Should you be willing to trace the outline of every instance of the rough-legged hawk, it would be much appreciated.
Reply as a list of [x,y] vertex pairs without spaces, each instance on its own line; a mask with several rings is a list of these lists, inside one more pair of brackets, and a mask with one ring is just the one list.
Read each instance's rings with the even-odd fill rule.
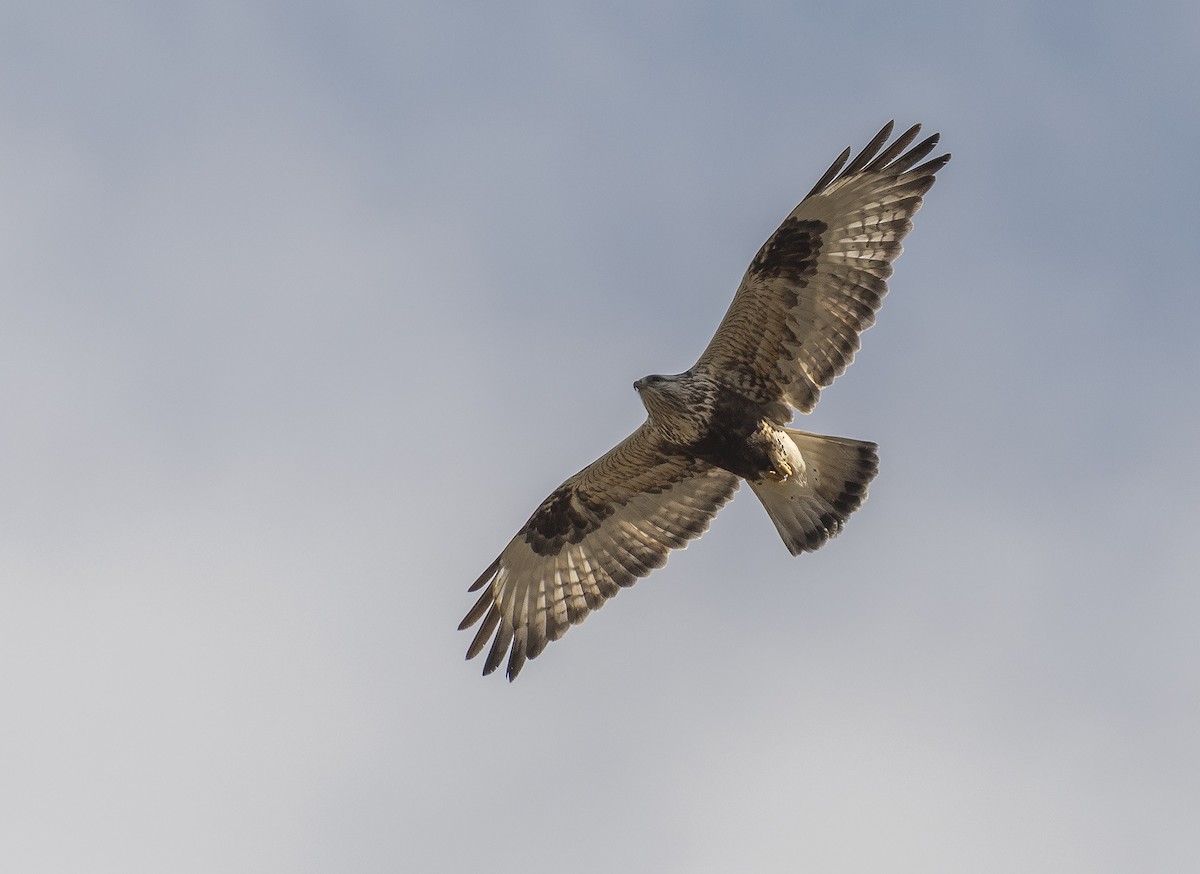
[[878,465],[876,444],[785,429],[794,411],[811,412],[822,389],[846,369],[860,345],[860,333],[872,325],[911,220],[949,154],[921,163],[939,142],[936,133],[909,149],[921,126],[913,126],[889,145],[891,122],[852,161],[847,148],[756,254],[711,342],[691,370],[672,376],[651,375],[634,382],[649,418],[623,442],[555,489],[469,590],[485,589],[459,629],[482,622],[466,654],[472,659],[491,641],[483,672],[492,673],[508,653],[507,676],[514,679],[524,664],[619,591],[664,564],[669,553],[701,535],[744,478],[751,486],[792,554],[815,550],[840,531],[848,516],[863,504]]

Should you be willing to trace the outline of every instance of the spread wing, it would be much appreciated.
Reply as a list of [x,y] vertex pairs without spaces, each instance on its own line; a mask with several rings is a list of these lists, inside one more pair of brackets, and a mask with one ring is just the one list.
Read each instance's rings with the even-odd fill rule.
[[948,153],[916,166],[937,146],[937,133],[909,149],[921,126],[915,125],[884,149],[892,131],[890,121],[860,154],[847,164],[851,149],[845,150],[811,191],[760,249],[747,271],[729,309],[694,369],[761,403],[777,405],[772,412],[782,425],[792,416],[780,404],[808,413],[816,405],[820,391],[846,369],[860,345],[860,334],[874,322],[903,239],[937,171],[950,159]]
[[461,631],[483,621],[466,655],[473,659],[493,639],[482,673],[494,672],[508,650],[507,676],[513,680],[527,659],[536,657],[550,640],[555,640],[618,592],[665,563],[670,550],[683,547],[706,530],[713,516],[738,488],[738,477],[697,459],[670,452],[647,422],[612,450],[558,487],[541,505],[484,574],[469,589],[487,588],[459,626]]

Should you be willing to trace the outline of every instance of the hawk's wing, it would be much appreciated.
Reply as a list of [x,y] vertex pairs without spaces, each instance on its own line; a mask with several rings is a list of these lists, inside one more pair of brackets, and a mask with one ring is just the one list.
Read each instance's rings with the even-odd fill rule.
[[541,505],[495,561],[470,589],[488,588],[459,626],[463,630],[483,620],[466,656],[472,659],[494,635],[483,673],[492,673],[509,650],[507,674],[513,680],[527,659],[536,657],[550,640],[557,639],[623,588],[664,564],[670,550],[683,547],[706,530],[712,517],[737,489],[738,477],[702,461],[666,451],[661,440],[647,422],[605,455],[558,487]]
[[[903,239],[937,171],[950,159],[947,154],[916,166],[938,143],[937,133],[905,152],[921,128],[915,125],[884,150],[893,127],[890,121],[861,153],[846,165],[851,150],[846,150],[758,252],[747,271],[729,309],[694,369],[761,403],[781,404],[806,412],[813,410],[821,390],[846,369],[860,345],[859,335],[874,322]],[[778,405],[772,412],[782,425],[792,414]]]

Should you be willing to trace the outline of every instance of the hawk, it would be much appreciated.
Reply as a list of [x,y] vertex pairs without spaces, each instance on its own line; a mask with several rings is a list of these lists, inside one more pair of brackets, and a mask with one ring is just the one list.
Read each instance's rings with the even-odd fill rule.
[[743,479],[749,483],[793,556],[822,546],[863,503],[878,468],[877,444],[787,429],[794,410],[810,413],[824,388],[848,367],[860,345],[860,334],[873,324],[903,239],[948,153],[924,162],[939,140],[937,133],[912,146],[921,126],[915,125],[888,144],[894,126],[890,121],[854,159],[848,147],[756,254],[714,336],[693,367],[679,375],[650,375],[634,383],[649,417],[623,442],[554,490],[468,591],[484,590],[458,629],[480,625],[466,653],[469,660],[491,643],[482,672],[490,675],[507,656],[507,677],[514,680],[525,663],[610,598],[666,562],[669,552],[700,536]]

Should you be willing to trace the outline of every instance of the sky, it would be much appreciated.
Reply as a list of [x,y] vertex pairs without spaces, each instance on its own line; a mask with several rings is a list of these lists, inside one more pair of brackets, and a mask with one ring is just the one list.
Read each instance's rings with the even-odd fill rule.
[[[0,870],[28,872],[665,871],[1113,872],[1190,870],[1200,850],[1200,597],[1194,555],[1200,508],[1196,231],[1200,12],[1193,3],[718,3],[16,2],[0,8]],[[889,119],[939,132],[953,156],[918,216],[876,327],[803,428],[879,442],[882,463],[868,502],[821,552],[793,559],[746,488],[705,535],[549,648],[511,684],[463,660],[468,588],[552,487],[624,438],[644,417],[632,380],[686,369],[704,347],[754,252],[845,145],[861,146]]]

